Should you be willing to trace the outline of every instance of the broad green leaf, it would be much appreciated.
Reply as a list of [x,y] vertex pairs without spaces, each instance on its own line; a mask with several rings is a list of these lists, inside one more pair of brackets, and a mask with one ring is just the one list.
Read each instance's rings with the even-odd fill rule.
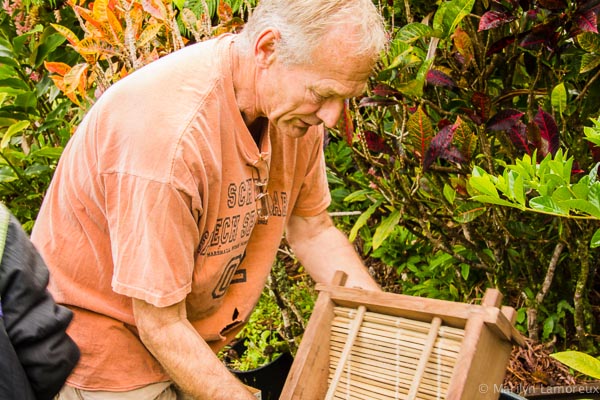
[[21,57],[25,58],[28,53],[24,51],[25,45],[31,40],[30,36],[38,33],[43,31],[43,27],[40,23],[33,28],[29,30],[18,37],[14,38],[13,43],[13,52],[18,56],[17,58]]
[[568,209],[573,209],[577,210],[594,217],[600,219],[600,208],[596,207],[590,202],[586,200],[582,199],[571,199],[567,200],[559,201],[559,205],[563,208]]
[[423,62],[418,71],[414,79],[413,79],[408,82],[399,84],[394,86],[396,89],[405,95],[420,98],[423,94],[423,88],[425,84],[425,78],[428,71],[434,59],[430,59]]
[[346,202],[352,203],[350,202],[364,201],[368,199],[368,195],[373,193],[373,191],[369,189],[362,189],[364,190],[360,190],[353,192],[347,196],[344,200]]
[[567,92],[564,83],[561,83],[553,88],[551,95],[551,101],[552,107],[554,111],[561,115],[565,112],[567,105]]
[[18,180],[18,178],[14,172],[10,167],[6,166],[2,166],[1,168],[0,166],[0,182],[6,183],[11,182]]
[[462,223],[466,223],[470,222],[474,220],[481,215],[486,212],[486,207],[481,204],[481,202],[469,202],[459,206],[454,212],[453,219],[458,222]]
[[453,204],[456,197],[456,192],[450,185],[446,184],[444,184],[443,192],[445,199],[449,202],[447,203]]
[[498,197],[486,195],[477,195],[472,197],[472,201],[477,201],[483,203],[488,203],[502,206],[506,206],[515,208],[519,208],[516,203],[513,203],[509,201],[502,199]]
[[583,180],[588,177],[587,176],[583,178],[577,183],[572,186],[571,189],[573,193],[577,199],[587,199],[589,191],[589,185]]
[[406,25],[400,28],[396,36],[396,39],[402,42],[407,43],[411,43],[417,40],[429,37],[431,35],[432,31],[431,27],[421,23],[414,22]]
[[590,246],[592,248],[596,248],[600,247],[600,229],[596,230],[592,238]]
[[9,78],[5,79],[1,79],[0,82],[0,91],[5,92],[3,89],[6,88],[10,88],[14,89],[19,93],[21,92],[30,90],[29,86],[22,80],[21,79],[13,78]]
[[562,352],[551,354],[552,357],[571,368],[579,372],[596,379],[600,379],[600,360],[582,352],[576,351],[566,351]]
[[4,134],[0,143],[0,147],[1,149],[5,149],[9,144],[12,137],[17,133],[29,127],[30,123],[29,121],[20,121],[10,126],[6,132]]
[[542,337],[545,338],[549,338],[551,334],[552,334],[554,330],[555,322],[553,318],[547,318],[544,323],[543,326],[543,330]]
[[532,209],[546,213],[562,215],[568,215],[568,210],[566,211],[555,202],[551,197],[547,196],[541,196],[533,198],[529,202],[529,204]]
[[600,183],[596,182],[594,185],[590,186],[590,189],[588,193],[588,201],[595,206],[595,207],[600,208]]
[[590,32],[584,32],[577,36],[577,42],[584,51],[588,53],[596,53],[600,54],[600,38],[598,34]]
[[598,126],[594,128],[590,127],[584,127],[584,133],[586,137],[586,141],[587,140],[599,146],[600,146],[600,129]]
[[581,60],[580,73],[585,73],[590,71],[594,69],[599,65],[600,65],[600,55],[594,54],[584,54]]
[[359,230],[366,224],[368,220],[371,216],[382,203],[382,200],[380,200],[370,206],[366,211],[361,214],[352,228],[348,236],[350,241],[354,241],[357,235]]
[[375,231],[373,238],[373,249],[376,250],[389,236],[397,225],[401,217],[400,211],[396,210],[394,212],[383,219]]
[[433,28],[436,33],[439,33],[441,38],[448,38],[454,31],[463,18],[467,16],[471,11],[476,0],[452,0],[450,1],[446,1],[441,4],[434,16],[433,23]]
[[34,158],[47,157],[53,159],[59,159],[63,151],[63,147],[50,147],[46,146],[48,147],[43,147],[40,149],[32,151],[29,156],[30,158]]
[[469,275],[470,271],[470,267],[468,264],[462,263],[461,266],[461,275],[465,281],[468,280]]
[[481,194],[499,198],[499,195],[491,176],[487,174],[480,176],[476,176],[475,171],[469,180],[469,182],[473,189],[474,189]]
[[35,67],[38,68],[46,60],[48,55],[56,50],[61,44],[65,42],[65,37],[60,34],[56,33],[49,36],[38,46],[35,61]]

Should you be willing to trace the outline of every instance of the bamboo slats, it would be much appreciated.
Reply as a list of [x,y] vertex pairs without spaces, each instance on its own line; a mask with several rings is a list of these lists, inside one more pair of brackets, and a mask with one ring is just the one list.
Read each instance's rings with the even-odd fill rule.
[[423,322],[371,312],[364,312],[364,306],[358,310],[338,306],[334,308],[334,317],[331,324],[330,357],[330,378],[327,399],[420,399],[424,400],[445,398],[447,390],[464,335],[464,330],[441,326],[441,319],[437,318],[430,323]]

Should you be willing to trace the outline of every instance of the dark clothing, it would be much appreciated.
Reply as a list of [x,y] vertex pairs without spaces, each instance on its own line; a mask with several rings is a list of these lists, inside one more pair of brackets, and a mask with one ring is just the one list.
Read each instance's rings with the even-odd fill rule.
[[[10,214],[5,247],[0,263],[0,400],[50,400],[57,394],[79,359],[79,350],[65,331],[72,318],[72,313],[67,308],[57,305],[46,288],[49,277],[47,267],[17,220]],[[0,209],[0,217],[8,211]]]

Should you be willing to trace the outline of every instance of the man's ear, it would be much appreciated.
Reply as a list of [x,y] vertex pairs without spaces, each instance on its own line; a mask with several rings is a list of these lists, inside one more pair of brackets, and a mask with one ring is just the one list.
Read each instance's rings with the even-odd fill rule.
[[255,43],[254,52],[256,60],[258,65],[263,67],[267,67],[273,63],[275,59],[276,47],[277,42],[280,40],[280,34],[276,29],[268,28],[263,31],[259,36]]

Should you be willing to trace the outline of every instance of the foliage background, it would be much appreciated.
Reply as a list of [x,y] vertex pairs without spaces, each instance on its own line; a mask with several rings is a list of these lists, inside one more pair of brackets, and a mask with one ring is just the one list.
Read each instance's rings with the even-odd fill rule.
[[[363,98],[349,100],[339,127],[330,131],[325,151],[334,201],[331,210],[339,226],[349,234],[377,279],[388,291],[468,302],[478,301],[486,287],[498,287],[506,296],[506,303],[518,309],[518,327],[529,337],[560,349],[577,348],[596,355],[600,314],[598,234],[600,211],[597,164],[600,160],[597,138],[600,97],[600,37],[597,30],[598,0],[496,0],[393,1],[376,1],[389,26],[390,44]],[[62,150],[86,110],[108,86],[149,62],[189,44],[241,28],[255,0],[112,0],[84,1],[4,0],[0,21],[0,197],[30,230]],[[297,294],[310,305],[304,272],[282,245],[288,279],[273,279],[272,293]],[[296,312],[296,322],[279,325],[292,343],[301,334],[302,322],[310,313]]]

